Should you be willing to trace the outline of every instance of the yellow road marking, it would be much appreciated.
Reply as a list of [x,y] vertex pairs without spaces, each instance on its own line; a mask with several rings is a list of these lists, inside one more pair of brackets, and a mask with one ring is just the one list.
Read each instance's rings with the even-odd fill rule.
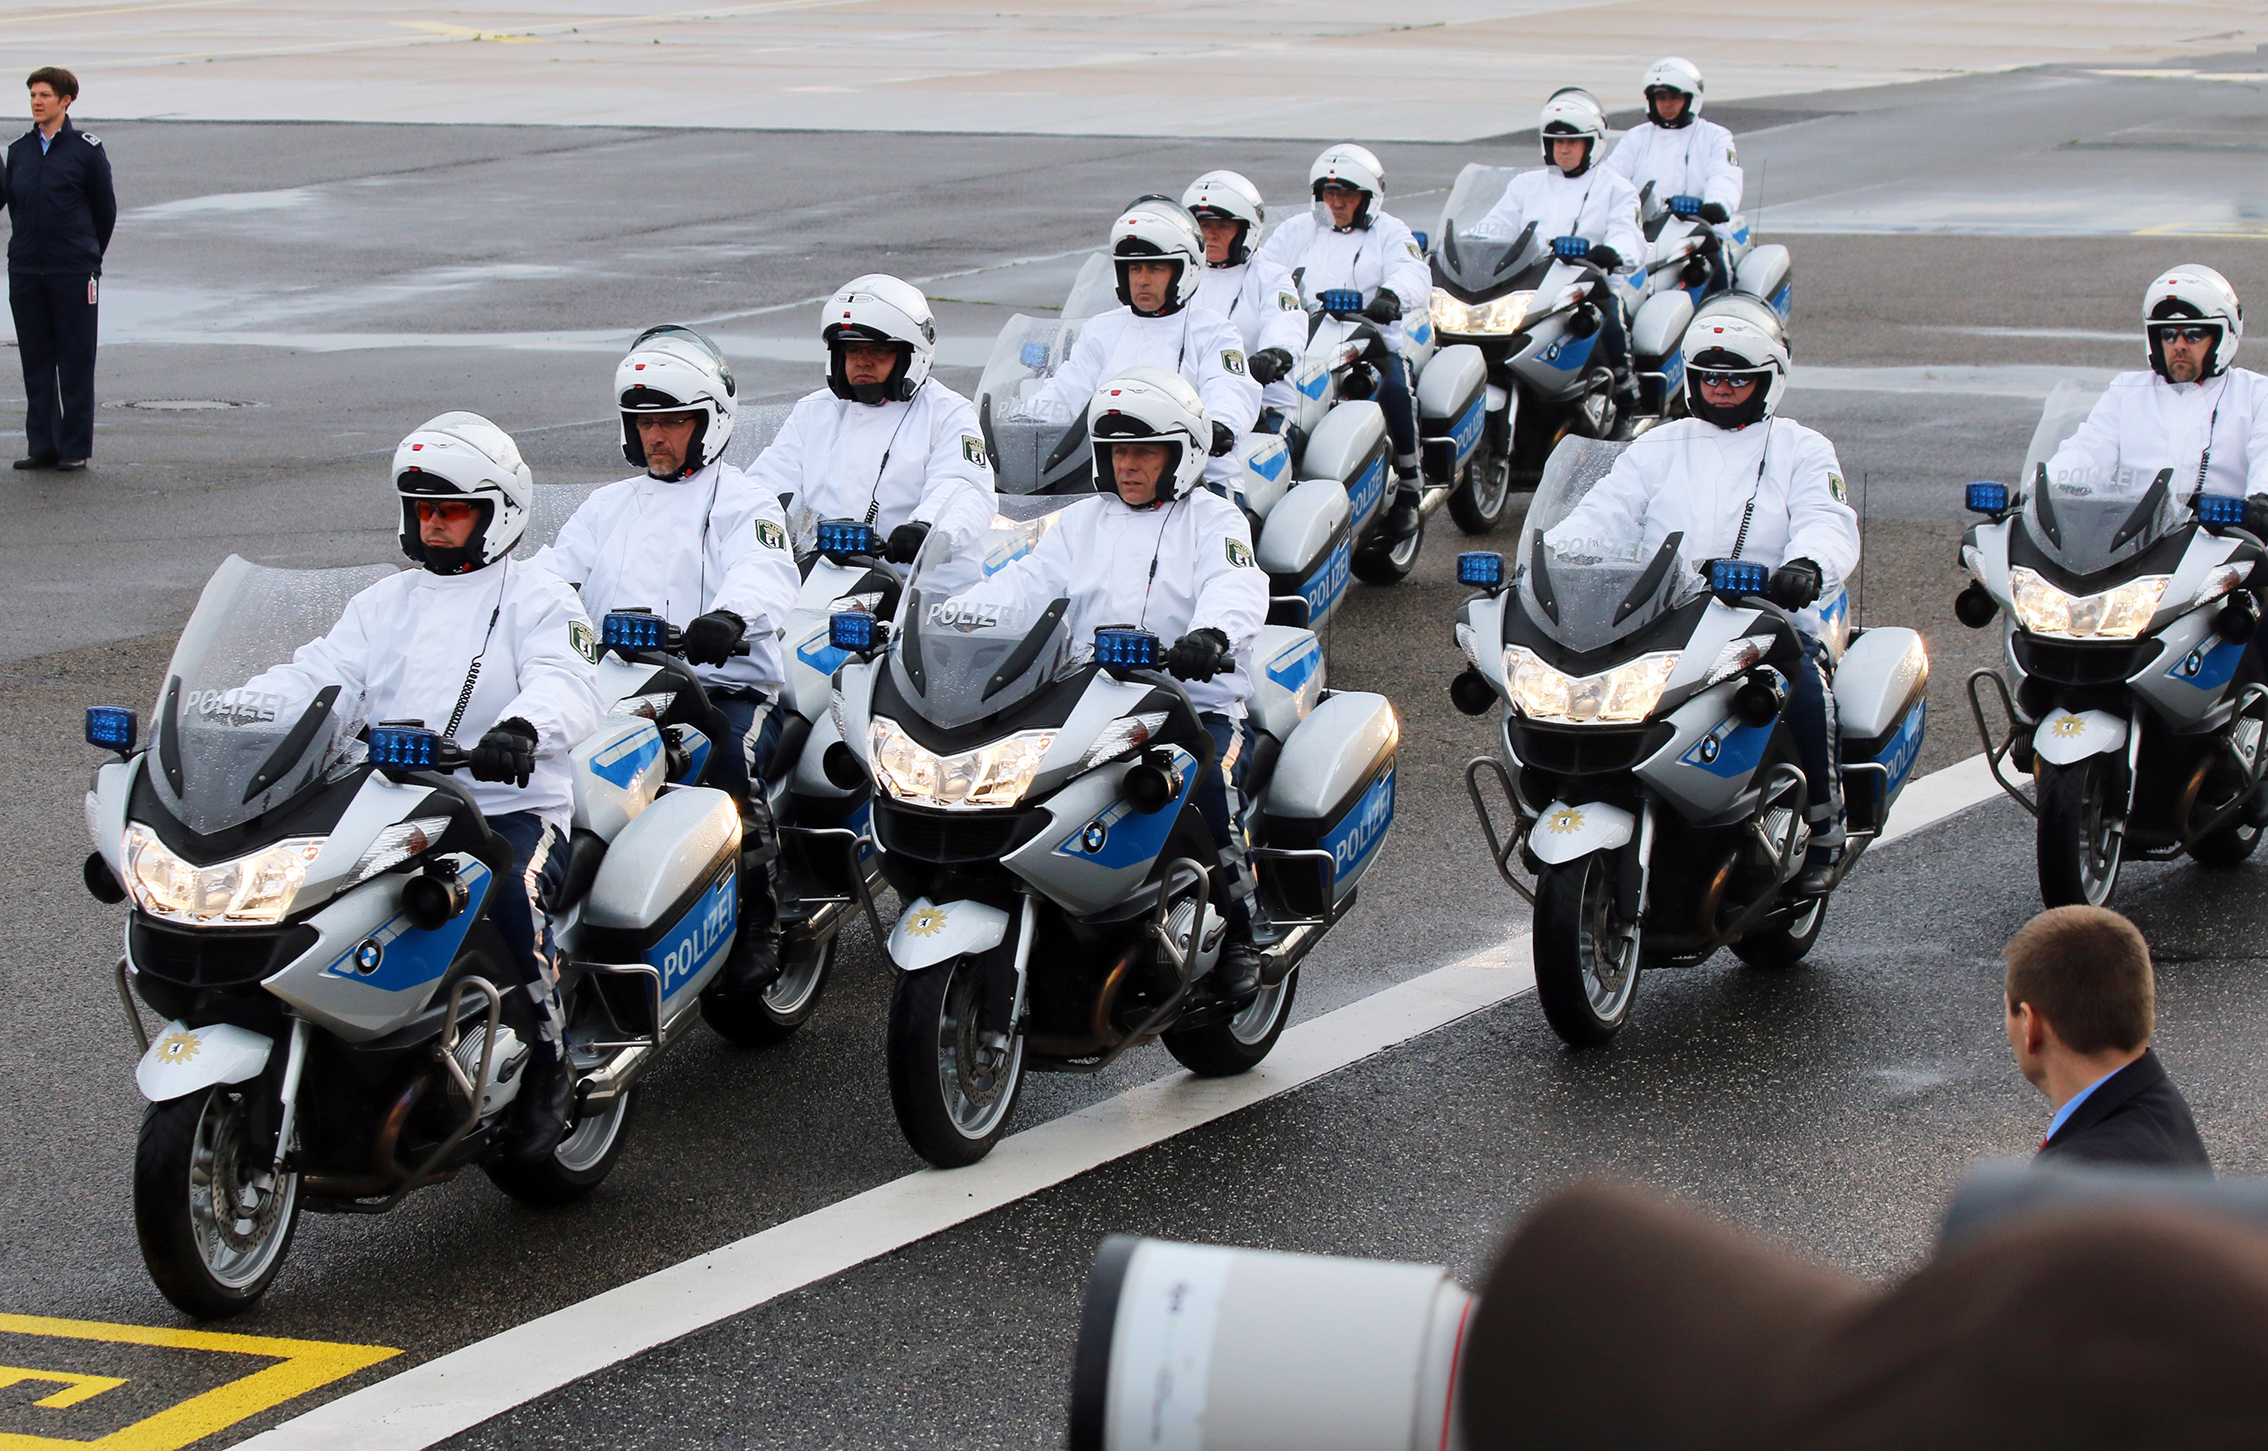
[[2132,235],[2154,237],[2186,237],[2216,239],[2268,239],[2268,222],[2234,221],[2219,221],[2204,223],[2167,223],[2139,230]]
[[36,1406],[49,1409],[65,1409],[126,1383],[124,1378],[0,1366],[0,1389],[27,1381],[57,1382],[63,1385],[63,1389],[31,1403]]
[[[401,1353],[394,1348],[253,1336],[211,1331],[170,1329],[0,1313],[0,1333],[273,1358],[277,1363],[197,1395],[95,1440],[0,1432],[1,1451],[171,1451]],[[125,1382],[116,1378],[0,1368],[0,1386],[28,1379],[65,1382],[68,1389],[36,1404],[58,1409],[85,1400]]]

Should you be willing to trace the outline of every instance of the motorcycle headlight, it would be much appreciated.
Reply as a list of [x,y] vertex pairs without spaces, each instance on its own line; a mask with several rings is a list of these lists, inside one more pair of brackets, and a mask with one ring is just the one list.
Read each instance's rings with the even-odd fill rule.
[[894,798],[919,805],[947,809],[982,809],[1012,806],[1021,799],[1038,772],[1041,760],[1053,742],[1053,731],[1024,731],[967,752],[945,755],[933,753],[916,743],[893,720],[878,716],[870,722],[868,734],[869,756],[876,778]]
[[1523,324],[1535,294],[1531,291],[1516,292],[1486,302],[1469,304],[1455,298],[1441,288],[1432,291],[1430,312],[1437,331],[1465,335],[1507,335],[1517,332]]
[[2074,596],[2058,588],[2029,567],[2018,566],[2010,570],[2010,604],[2020,626],[2033,633],[2073,638],[2131,639],[2139,635],[2157,611],[2170,577],[2162,575],[2140,577],[2110,590],[2087,596]]
[[660,691],[643,694],[626,696],[614,702],[608,711],[609,716],[640,717],[659,722],[673,704],[678,691]]
[[196,866],[178,857],[145,824],[131,823],[126,830],[121,849],[125,883],[139,909],[156,918],[198,926],[271,926],[286,916],[310,866],[325,844],[326,837],[288,838],[247,856],[207,866]]
[[1631,723],[1644,720],[1652,711],[1680,660],[1679,652],[1653,652],[1593,676],[1573,677],[1551,666],[1524,646],[1507,646],[1503,657],[1513,705],[1529,718],[1577,723]]

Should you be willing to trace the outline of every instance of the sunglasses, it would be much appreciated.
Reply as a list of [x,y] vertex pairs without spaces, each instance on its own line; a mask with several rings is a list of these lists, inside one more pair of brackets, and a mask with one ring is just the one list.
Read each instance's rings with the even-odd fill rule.
[[453,522],[469,517],[473,514],[475,506],[469,502],[449,500],[419,500],[414,507],[420,520],[437,520]]
[[1756,383],[1762,375],[1749,371],[1732,371],[1709,370],[1696,372],[1692,375],[1702,387],[1737,387]]
[[2176,340],[2193,344],[2205,343],[2217,339],[2220,331],[2218,327],[2203,325],[2162,326],[2156,330],[2161,340]]

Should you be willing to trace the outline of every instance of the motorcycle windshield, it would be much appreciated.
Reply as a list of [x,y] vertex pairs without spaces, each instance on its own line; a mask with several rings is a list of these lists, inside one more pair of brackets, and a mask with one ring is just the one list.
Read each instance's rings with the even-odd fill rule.
[[1082,657],[1069,638],[1068,602],[1024,563],[1071,502],[1060,498],[1003,499],[989,529],[973,544],[956,549],[941,531],[931,535],[916,560],[904,593],[890,668],[899,691],[932,725],[951,730],[1010,708],[1079,666]]
[[1552,639],[1572,651],[1592,652],[1640,631],[1662,615],[1705,593],[1705,583],[1680,553],[1683,536],[1634,527],[1626,508],[1592,497],[1628,444],[1569,436],[1551,454],[1528,513],[1521,540],[1517,579],[1521,609]]
[[2023,523],[2028,536],[2049,559],[2074,575],[2092,575],[2141,554],[2188,520],[2194,478],[2176,484],[2172,470],[2070,468],[2059,470],[2040,465],[2024,502]]
[[351,597],[395,572],[384,566],[315,570],[273,570],[231,555],[210,579],[177,645],[156,704],[148,776],[166,809],[193,831],[206,836],[241,824],[363,760],[361,699],[328,687],[316,690],[302,673],[285,667],[297,648],[331,631]]
[[2063,442],[2078,430],[2103,395],[2103,388],[2066,378],[2056,384],[2043,404],[2042,415],[2029,444],[2018,480],[2018,488],[2028,487],[2037,480],[2039,467],[2051,459]]
[[1463,168],[1444,206],[1434,260],[1444,282],[1468,296],[1478,296],[1511,284],[1549,259],[1551,238],[1537,236],[1537,227],[1523,219],[1492,224],[1484,233],[1480,228],[1513,179],[1528,168],[1495,167],[1473,163]]
[[1018,314],[1009,320],[996,342],[979,383],[976,408],[996,472],[996,490],[1001,494],[1030,495],[1046,488],[1082,488],[1091,469],[1085,446],[1083,398],[1074,406],[1035,408],[1034,397],[1070,357],[1082,319],[1041,319]]

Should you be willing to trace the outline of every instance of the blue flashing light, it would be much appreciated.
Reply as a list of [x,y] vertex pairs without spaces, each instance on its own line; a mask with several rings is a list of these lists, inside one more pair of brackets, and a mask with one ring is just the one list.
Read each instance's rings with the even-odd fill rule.
[[2009,487],[2004,483],[1981,481],[1967,484],[1965,491],[1965,507],[1970,512],[1997,515],[2005,512],[2008,508],[2010,495]]
[[382,726],[372,728],[367,732],[371,763],[382,768],[401,770],[431,769],[435,766],[441,738],[438,734],[421,728]]
[[2238,527],[2245,522],[2246,502],[2243,498],[2223,495],[2201,494],[2195,500],[2195,509],[2200,522],[2211,528]]
[[1049,360],[1049,347],[1047,343],[1036,340],[1028,340],[1022,344],[1019,355],[1021,363],[1026,367],[1038,371],[1045,371]]
[[1155,669],[1162,661],[1165,649],[1157,634],[1141,630],[1103,628],[1095,632],[1094,657],[1098,664],[1111,669]]
[[1717,560],[1710,563],[1710,588],[1719,595],[1742,597],[1763,594],[1768,584],[1771,571],[1762,563],[1734,560]]
[[883,545],[879,533],[866,523],[849,520],[822,521],[816,528],[817,545],[820,552],[831,556],[864,555],[878,555]]
[[1698,215],[1704,203],[1703,197],[1687,194],[1672,195],[1667,201],[1668,211],[1681,218],[1691,218]]
[[1483,551],[1462,553],[1457,556],[1457,577],[1460,584],[1491,589],[1500,588],[1504,580],[1503,555],[1495,552]]
[[1327,289],[1321,292],[1319,299],[1321,307],[1325,312],[1335,314],[1360,312],[1364,305],[1361,292],[1357,289]]
[[138,736],[138,724],[135,712],[127,708],[112,706],[96,706],[87,709],[85,717],[85,739],[89,744],[122,753],[132,751]]
[[1554,254],[1560,258],[1570,260],[1582,260],[1588,257],[1592,245],[1583,237],[1570,235],[1556,238],[1551,243]]
[[876,646],[878,621],[874,615],[861,611],[846,611],[831,615],[829,625],[829,642],[832,647],[846,651],[863,652],[871,651]]
[[602,624],[602,640],[605,648],[627,652],[665,648],[669,623],[660,616],[645,612],[631,611],[615,611],[605,615]]

